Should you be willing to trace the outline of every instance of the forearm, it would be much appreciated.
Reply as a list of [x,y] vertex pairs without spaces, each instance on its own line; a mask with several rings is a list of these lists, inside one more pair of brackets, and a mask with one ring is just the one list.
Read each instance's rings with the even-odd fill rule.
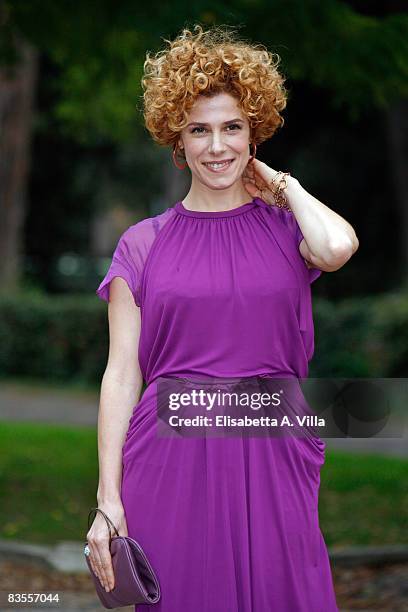
[[120,500],[122,469],[122,449],[133,407],[139,401],[143,381],[141,377],[137,376],[130,382],[118,380],[114,373],[107,369],[102,379],[100,397],[100,403],[98,417],[98,444],[99,478],[97,497],[98,504],[105,502],[114,502]]
[[353,227],[342,217],[307,192],[300,184],[298,180],[287,176],[287,186],[285,192],[288,202],[297,221],[309,249],[314,255],[330,263],[338,258],[349,257],[357,250],[359,243]]

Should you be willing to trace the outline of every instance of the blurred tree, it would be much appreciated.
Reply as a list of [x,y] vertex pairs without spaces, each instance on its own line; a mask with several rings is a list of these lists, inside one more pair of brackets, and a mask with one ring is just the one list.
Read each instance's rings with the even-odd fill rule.
[[0,62],[13,61],[13,34],[17,31],[33,45],[45,52],[62,68],[61,77],[55,86],[61,96],[53,111],[62,121],[60,126],[87,144],[107,135],[114,141],[127,139],[140,126],[141,96],[140,81],[146,49],[158,49],[159,39],[170,38],[184,26],[200,22],[204,25],[226,21],[232,26],[245,24],[246,32],[242,34],[251,41],[258,40],[281,55],[285,72],[294,80],[306,80],[311,84],[329,90],[334,107],[343,108],[355,119],[367,105],[385,108],[391,103],[408,96],[408,15],[401,13],[379,18],[356,13],[351,6],[337,0],[240,0],[213,5],[207,0],[198,0],[192,6],[181,0],[168,4],[156,1],[143,6],[130,0],[102,0],[98,4],[80,3],[73,12],[71,1],[32,0],[23,3],[6,0],[2,4]]
[[[290,78],[328,91],[333,108],[346,112],[353,121],[367,108],[389,109],[392,155],[397,167],[404,167],[404,145],[395,136],[394,110],[407,95],[408,15],[400,13],[378,17],[356,12],[352,5],[336,0],[245,0],[217,2],[198,0],[190,5],[184,0],[167,3],[152,1],[148,6],[129,0],[101,0],[97,4],[91,2],[77,3],[74,10],[70,0],[31,0],[27,2],[4,0],[0,6],[0,54],[2,91],[0,99],[13,84],[4,76],[12,65],[24,65],[17,41],[46,53],[59,69],[59,78],[53,83],[58,99],[50,114],[58,121],[60,133],[88,145],[106,141],[126,143],[138,137],[142,132],[140,80],[146,51],[158,49],[159,38],[171,38],[185,25],[221,23],[246,25],[246,33],[241,35],[252,41],[257,40],[280,54],[284,71]],[[6,199],[4,189],[0,191],[0,214],[5,218],[7,208],[18,211],[9,215],[17,219],[23,217],[26,172],[18,174],[18,169],[28,148],[29,127],[25,127],[24,146],[18,148],[17,139],[10,138],[9,147],[0,149],[1,176],[10,194]],[[20,224],[16,222],[0,226],[1,245],[0,276],[10,282],[17,278],[15,269],[21,236]],[[408,245],[407,194],[396,170],[396,189],[400,195],[405,241]],[[16,115],[0,108],[2,133],[17,134]],[[25,104],[25,119],[20,115],[18,123],[30,126],[30,104]],[[31,77],[27,98],[31,98],[35,80]],[[23,183],[16,188],[15,181]]]
[[17,62],[0,70],[0,213],[1,217],[0,232],[0,270],[1,284],[5,293],[19,284],[21,249],[20,237],[23,229],[27,184],[30,162],[30,147],[33,99],[37,72],[37,50],[17,35],[13,41],[19,57]]

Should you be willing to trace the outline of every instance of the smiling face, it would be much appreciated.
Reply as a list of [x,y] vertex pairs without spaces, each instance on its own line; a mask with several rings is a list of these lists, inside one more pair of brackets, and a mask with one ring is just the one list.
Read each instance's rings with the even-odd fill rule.
[[[248,120],[239,107],[237,101],[231,94],[222,92],[210,97],[199,97],[188,116],[188,124],[182,131],[180,135],[179,146],[184,152],[189,167],[192,173],[193,181],[197,180],[208,187],[214,189],[226,189],[239,180],[247,165],[250,157],[249,145],[250,139],[250,129]],[[213,162],[220,162],[219,166]]]

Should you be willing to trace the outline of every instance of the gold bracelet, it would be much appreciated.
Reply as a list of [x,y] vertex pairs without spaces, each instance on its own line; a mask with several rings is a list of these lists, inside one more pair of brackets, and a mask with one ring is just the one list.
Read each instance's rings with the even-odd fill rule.
[[[293,211],[288,204],[286,196],[284,190],[287,186],[286,176],[290,176],[290,173],[288,172],[277,171],[274,177],[270,182],[270,187],[275,201],[275,205],[280,208],[283,208],[291,212]],[[277,182],[277,178],[280,174],[281,176]]]

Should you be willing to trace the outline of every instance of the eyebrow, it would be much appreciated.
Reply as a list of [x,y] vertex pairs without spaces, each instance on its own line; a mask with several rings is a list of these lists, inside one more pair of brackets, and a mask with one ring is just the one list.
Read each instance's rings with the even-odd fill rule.
[[[235,123],[239,122],[243,123],[243,120],[239,118],[235,118],[237,119],[234,119],[223,122],[223,125]],[[192,122],[187,125],[187,127],[188,127],[192,125],[205,126],[211,125],[207,123],[197,122]]]

